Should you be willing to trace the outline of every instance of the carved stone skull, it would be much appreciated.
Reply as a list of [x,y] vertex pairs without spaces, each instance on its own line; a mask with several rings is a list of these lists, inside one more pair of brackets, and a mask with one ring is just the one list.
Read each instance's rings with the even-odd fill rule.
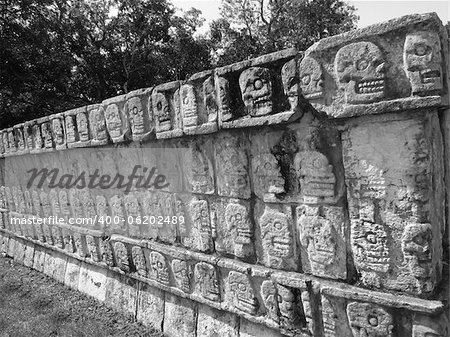
[[235,230],[235,237],[234,242],[237,244],[250,244],[251,242],[253,231],[251,222],[248,211],[246,207],[242,205],[234,203],[231,203],[226,206],[225,213],[225,217],[228,230]]
[[66,129],[67,143],[72,143],[76,141],[75,131],[74,120],[74,116],[72,115],[68,115],[65,117]]
[[254,314],[257,310],[258,306],[258,302],[255,296],[253,288],[247,276],[241,273],[233,271],[230,271],[228,279],[231,294],[234,305],[241,310],[250,314]]
[[24,135],[23,131],[23,127],[14,128],[17,141],[18,149],[22,151],[23,150],[25,149]]
[[303,206],[302,210],[303,214],[299,216],[300,234],[300,243],[306,248],[311,265],[311,267],[313,274],[321,274],[325,266],[333,264],[336,258],[336,246],[337,234],[331,222],[318,214],[318,208],[313,207]]
[[217,119],[217,110],[216,95],[214,83],[212,75],[204,81],[202,86],[203,90],[203,94],[204,106],[206,107],[208,118],[208,122],[215,122]]
[[346,104],[355,104],[375,102],[381,100],[385,95],[385,75],[384,71],[385,65],[385,59],[380,49],[374,44],[370,42],[358,42],[344,46],[337,52],[334,65],[336,74],[340,87],[345,90]]
[[180,92],[180,96],[181,110],[183,117],[183,126],[194,126],[198,124],[197,99],[195,94],[195,90],[193,86],[189,84],[181,85]]
[[128,252],[126,246],[121,242],[115,242],[114,244],[114,248],[116,263],[119,268],[125,272],[130,272],[130,268],[128,256]]
[[147,270],[145,258],[144,254],[141,247],[136,246],[132,246],[132,255],[133,263],[137,271],[137,272],[140,276],[147,277]]
[[44,122],[41,126],[41,130],[44,141],[44,144],[45,148],[52,148],[53,146],[53,141],[51,131],[51,127],[49,122]]
[[269,199],[274,199],[276,196],[276,194],[280,194],[285,192],[285,180],[281,173],[279,164],[274,156],[270,153],[265,153],[253,158],[253,163],[255,182],[255,191],[257,195],[260,195]]
[[374,304],[354,302],[348,304],[347,309],[347,314],[354,337],[393,337],[393,316],[381,307]]
[[219,283],[216,270],[214,266],[204,262],[200,262],[195,265],[195,277],[196,283],[203,297],[212,301],[219,301],[220,297]]
[[52,120],[52,127],[54,135],[55,142],[57,145],[61,145],[64,144],[64,136],[62,124],[60,119],[58,118],[56,118]]
[[283,66],[281,71],[283,87],[285,95],[287,96],[289,101],[291,110],[296,110],[298,106],[299,90],[299,80],[297,70],[297,59],[292,59]]
[[292,247],[292,238],[288,219],[286,215],[278,211],[266,209],[260,220],[262,241],[264,248],[270,256],[279,257],[289,257],[293,254]]
[[[43,142],[41,133],[41,129],[39,125],[40,124],[37,124],[33,125],[34,144],[34,148],[37,149],[41,149],[43,146]],[[8,147],[9,149],[9,144]]]
[[272,112],[272,75],[269,69],[258,67],[251,67],[251,68],[244,70],[239,77],[239,83],[244,103],[247,110],[250,116],[261,116],[269,114]]
[[115,104],[110,104],[106,109],[105,116],[107,128],[111,138],[119,138],[122,134],[122,123],[120,114],[118,106]]
[[[28,124],[25,124],[24,130],[25,134],[25,139],[26,145],[28,149],[32,149],[33,147],[33,138],[32,129],[32,125]],[[0,141],[1,143],[1,138]]]
[[261,287],[261,296],[265,307],[267,311],[267,316],[271,319],[276,322],[278,322],[278,314],[277,295],[275,286],[273,282],[268,280],[266,280],[262,282]]
[[128,113],[130,120],[131,128],[133,135],[139,135],[145,133],[144,116],[144,112],[142,106],[141,101],[139,97],[131,97],[127,102]]
[[442,71],[441,60],[442,62],[440,40],[438,34],[434,32],[422,31],[407,34],[405,41],[404,50],[404,61],[405,69],[410,80],[413,94],[421,95],[426,93],[439,91],[443,89]]
[[410,223],[405,228],[402,237],[402,250],[406,261],[414,277],[421,278],[425,278],[430,277],[430,273],[432,272],[432,253],[433,249],[432,244],[432,226],[428,223]]
[[302,94],[306,99],[311,100],[322,98],[324,94],[323,89],[323,71],[321,65],[314,58],[310,57],[306,57],[300,62],[299,69],[299,75],[301,91]]
[[152,107],[156,120],[156,127],[158,132],[167,131],[171,129],[171,119],[169,102],[164,94],[155,90],[154,90],[152,94]]
[[89,135],[88,122],[86,114],[83,112],[79,112],[76,117],[78,133],[80,141],[84,142],[89,140]]
[[158,252],[151,252],[150,255],[150,277],[154,279],[163,284],[167,285],[170,283],[169,274],[168,268],[166,260],[164,256]]
[[352,223],[351,239],[355,258],[355,262],[360,269],[381,272],[387,272],[389,268],[390,257],[389,250],[387,243],[387,234],[383,226],[383,225],[362,220],[353,220]]
[[190,275],[186,261],[179,260],[175,258],[172,262],[172,268],[174,275],[175,280],[177,287],[185,292],[189,292],[190,290]]
[[218,102],[219,111],[221,118],[222,121],[227,121],[231,119],[232,118],[230,97],[229,82],[226,78],[222,77],[218,77],[217,80]]

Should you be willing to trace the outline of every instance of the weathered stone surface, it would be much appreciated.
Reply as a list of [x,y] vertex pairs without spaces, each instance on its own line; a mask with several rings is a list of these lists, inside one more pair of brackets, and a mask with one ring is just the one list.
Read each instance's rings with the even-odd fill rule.
[[[437,116],[432,113],[423,113],[407,120],[398,119],[394,120],[390,119],[358,124],[348,129],[343,135],[344,163],[348,188],[349,209],[351,222],[351,242],[355,264],[362,277],[361,281],[365,286],[380,287],[424,295],[432,293],[440,275],[442,250],[440,240],[443,216],[442,201],[442,147],[439,135]],[[372,139],[379,140],[373,143]]]
[[230,304],[239,310],[250,314],[254,314],[257,312],[259,305],[252,285],[247,275],[234,271],[230,271],[227,278],[227,289],[226,287],[228,302],[229,300]]
[[[44,271],[46,255],[47,254],[45,249],[40,246],[36,246],[35,251],[34,259],[33,264],[33,269],[42,272]],[[11,241],[10,239],[10,245],[11,243],[12,239]]]
[[130,135],[130,125],[125,108],[126,96],[122,95],[107,99],[102,102],[102,107],[104,110],[104,114],[106,122],[106,127],[109,135],[113,143],[119,143],[127,140]]
[[391,314],[381,307],[366,303],[350,302],[347,307],[347,314],[354,337],[364,335],[371,337],[379,337],[383,336],[388,337],[393,337],[393,318]]
[[213,337],[214,336],[235,337],[239,336],[238,328],[239,324],[239,319],[236,315],[229,313],[213,309],[205,305],[200,305],[198,309],[198,313],[197,336]]
[[114,309],[128,314],[131,316],[135,317],[136,313],[138,292],[138,281],[128,277],[111,271],[107,273],[105,292],[105,304],[110,307]]
[[139,282],[139,288],[137,302],[137,306],[136,319],[143,324],[154,328],[159,330],[163,330],[164,312],[165,296],[164,292],[158,289],[152,287],[144,283]]
[[181,105],[180,100],[180,93],[179,89],[180,85],[180,81],[175,81],[156,86],[153,90],[151,97],[151,104],[153,111],[153,115],[155,119],[155,124],[156,136],[163,139],[168,138],[179,137],[183,134],[182,125]]
[[44,264],[43,273],[64,284],[65,280],[67,261],[68,257],[63,254],[55,251],[48,250],[45,257]]
[[188,337],[195,336],[196,326],[197,306],[194,302],[172,295],[166,294],[163,330],[168,337]]
[[78,290],[78,286],[80,274],[80,268],[82,263],[78,260],[72,258],[68,258],[67,262],[65,275],[64,280],[64,284],[69,287],[69,288]]
[[239,336],[242,337],[251,337],[255,336],[264,337],[282,337],[283,335],[277,331],[271,329],[258,324],[253,323],[241,317],[240,321],[240,325]]
[[154,122],[151,104],[151,94],[152,88],[146,89],[139,89],[131,92],[126,95],[126,102],[125,109],[129,119],[133,141],[142,141],[150,138],[154,132],[155,123]]
[[78,290],[102,302],[104,302],[106,298],[106,285],[108,277],[108,272],[106,269],[96,266],[85,263],[82,263],[80,267],[79,276],[78,286]]

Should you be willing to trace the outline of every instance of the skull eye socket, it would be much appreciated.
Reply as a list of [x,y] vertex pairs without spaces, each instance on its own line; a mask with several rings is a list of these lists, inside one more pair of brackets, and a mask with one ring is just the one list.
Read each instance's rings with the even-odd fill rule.
[[416,56],[424,56],[431,53],[431,48],[428,46],[421,44],[416,46],[414,51]]
[[162,109],[162,102],[158,102],[157,105],[157,109],[160,110]]
[[187,96],[183,98],[183,102],[185,105],[189,104],[189,99]]
[[278,222],[274,222],[274,227],[276,230],[280,230],[284,227],[283,226],[280,222],[276,221]]
[[376,233],[372,232],[367,232],[365,236],[367,242],[371,243],[372,244],[376,244],[377,242]]
[[426,244],[426,238],[425,240],[424,236],[419,235],[419,236],[414,237],[413,242],[417,244],[422,246]]
[[362,59],[357,62],[357,69],[360,70],[364,70],[369,66],[369,62],[367,61],[368,60]]
[[368,322],[371,326],[375,327],[378,326],[378,319],[377,317],[373,315],[369,315],[368,318]]
[[255,89],[255,90],[259,90],[263,87],[263,83],[261,79],[256,79],[253,84]]
[[309,84],[311,80],[311,76],[308,74],[306,75],[304,75],[301,79],[303,85],[307,85]]

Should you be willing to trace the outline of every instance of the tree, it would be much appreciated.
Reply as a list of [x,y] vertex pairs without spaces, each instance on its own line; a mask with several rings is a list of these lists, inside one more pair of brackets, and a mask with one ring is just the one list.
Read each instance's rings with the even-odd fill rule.
[[101,101],[105,98],[176,79],[183,79],[190,74],[209,67],[209,44],[203,39],[194,39],[193,34],[202,22],[199,10],[192,9],[177,17],[173,6],[166,0],[89,0],[81,1],[59,0],[0,0],[0,65],[0,127],[4,127],[26,120]]
[[247,55],[252,57],[290,47],[295,47],[301,50],[305,50],[316,41],[325,33],[332,35],[338,34],[355,28],[358,17],[354,14],[355,8],[340,0],[222,0],[221,18],[211,24],[211,31],[214,44],[213,48],[216,56],[215,62],[220,65],[231,61],[235,62],[242,59],[241,54],[235,51],[245,50],[251,52]]

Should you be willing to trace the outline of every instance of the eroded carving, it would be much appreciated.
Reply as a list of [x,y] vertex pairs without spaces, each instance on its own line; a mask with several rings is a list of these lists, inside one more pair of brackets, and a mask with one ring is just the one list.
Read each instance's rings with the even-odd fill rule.
[[255,194],[261,198],[266,202],[272,202],[277,200],[277,196],[275,195],[285,193],[285,181],[280,171],[280,167],[275,157],[270,153],[266,153],[257,156],[252,159],[252,163],[254,182],[254,186]]
[[55,144],[57,148],[62,147],[65,145],[64,129],[63,128],[62,122],[60,118],[54,118],[52,121],[53,139],[54,137]]
[[46,121],[41,124],[41,130],[44,143],[44,147],[45,149],[49,149],[53,148],[53,140],[52,135],[50,122]]
[[[188,235],[183,240],[185,245],[193,249],[205,252],[212,249],[212,239],[210,222],[209,209],[208,204],[206,200],[201,200],[194,198],[189,203],[189,212],[191,221],[190,228],[186,229],[189,231],[183,235]],[[184,233],[179,233],[182,235]]]
[[152,107],[155,118],[156,124],[156,132],[162,132],[170,130],[172,126],[169,102],[164,94],[153,89],[152,96]]
[[204,81],[202,86],[203,92],[203,102],[206,109],[207,114],[208,118],[208,122],[216,122],[217,120],[217,110],[216,95],[213,77],[211,76]]
[[265,307],[267,312],[267,317],[273,321],[278,323],[279,320],[278,315],[278,310],[277,293],[276,288],[273,282],[268,280],[264,280],[261,285],[261,296]]
[[229,203],[225,209],[225,219],[227,227],[227,231],[234,237],[234,255],[238,257],[243,258],[253,254],[253,224],[250,218],[249,212],[247,208],[243,205],[236,203]]
[[258,67],[253,67],[243,71],[239,78],[239,83],[243,99],[247,112],[251,116],[263,116],[272,113],[272,75],[269,69]]
[[140,98],[138,97],[132,97],[127,100],[128,115],[130,119],[130,123],[133,136],[137,135],[141,135],[145,133],[144,117],[144,113]]
[[127,273],[131,272],[130,271],[130,266],[127,248],[124,243],[120,242],[115,242],[114,245],[114,250],[115,260],[118,267],[123,271]]
[[351,239],[355,263],[358,269],[385,273],[390,269],[389,264],[390,260],[389,249],[387,243],[387,234],[383,225],[362,220],[352,220]]
[[229,86],[229,82],[226,78],[222,77],[218,77],[216,83],[217,89],[218,95],[217,93],[218,105],[219,112],[222,121],[228,121],[233,117],[231,111],[231,103]]
[[385,95],[385,59],[380,49],[374,44],[370,42],[358,42],[344,46],[337,52],[334,65],[337,78],[340,86],[345,92],[346,104],[355,104],[375,102],[381,100]]
[[103,107],[99,106],[92,109],[89,113],[89,120],[91,132],[92,145],[102,145],[107,143],[108,138],[106,124],[106,120],[105,120]]
[[219,283],[216,270],[214,266],[207,263],[202,262],[195,264],[195,276],[196,286],[199,291],[203,297],[212,301],[219,301],[220,297]]
[[183,125],[186,127],[195,126],[198,124],[197,99],[195,94],[195,90],[193,86],[189,84],[181,85],[180,91],[180,95],[181,111],[183,118]]
[[[126,209],[128,227],[130,236],[135,237],[140,236],[140,229],[137,223],[138,219],[142,219],[141,214],[141,208],[139,202],[137,198],[133,193],[130,193],[124,197],[125,211]],[[129,224],[128,220],[132,220]]]
[[297,59],[292,59],[285,64],[282,68],[281,73],[284,92],[288,99],[290,106],[290,110],[296,110],[298,106],[299,88],[299,80],[297,70]]
[[374,304],[356,302],[348,303],[347,310],[347,314],[354,337],[366,336],[369,337],[393,337],[393,316],[381,307]]
[[172,270],[174,275],[175,283],[177,287],[185,292],[189,292],[190,290],[190,276],[189,267],[186,261],[175,259],[173,260],[172,261]]
[[230,271],[228,278],[229,287],[231,299],[234,306],[239,309],[250,314],[256,313],[258,306],[258,302],[255,296],[253,288],[247,275],[234,271]]
[[404,63],[407,74],[411,84],[413,94],[417,95],[421,95],[433,92],[438,92],[443,89],[441,48],[440,40],[438,34],[434,32],[422,31],[409,34],[406,36],[404,48]]
[[75,120],[74,122],[75,116],[71,114],[65,116],[66,132],[67,143],[70,144],[76,142],[76,137]]
[[113,141],[116,141],[122,138],[122,123],[121,116],[119,108],[116,104],[111,104],[107,106],[105,114],[106,123],[107,129]]
[[322,98],[324,95],[323,87],[324,81],[323,71],[321,66],[318,61],[311,57],[307,56],[308,57],[303,58],[299,65],[299,80],[300,84],[301,92],[304,98],[311,100]]
[[147,277],[147,269],[145,257],[142,248],[138,246],[133,246],[132,249],[132,255],[133,263],[135,267],[138,274],[143,277]]
[[186,152],[185,158],[185,162],[188,166],[185,171],[189,190],[195,193],[204,193],[209,194],[214,192],[214,181],[212,169],[212,165],[210,161],[201,147],[200,144],[196,144],[193,148]]
[[163,284],[168,285],[170,282],[168,265],[165,256],[164,256],[158,252],[152,251],[149,256],[150,264],[149,277]]

